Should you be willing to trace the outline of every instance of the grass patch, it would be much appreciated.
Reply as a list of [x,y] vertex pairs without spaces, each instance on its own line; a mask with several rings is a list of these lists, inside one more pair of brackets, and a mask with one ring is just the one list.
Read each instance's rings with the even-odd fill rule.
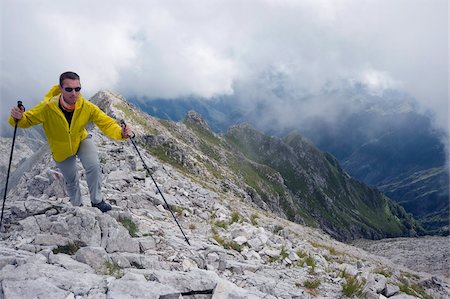
[[328,248],[330,255],[331,255],[335,256],[339,254],[337,250],[333,247],[329,247],[331,248]]
[[310,274],[315,274],[316,262],[314,258],[314,257],[304,251],[300,250],[299,249],[296,253],[298,257],[299,255],[300,260],[296,261],[294,264],[294,266],[300,267],[304,267],[306,263],[306,265],[312,269],[309,270]]
[[421,298],[427,299],[431,299],[434,297],[426,293],[425,289],[417,284],[408,282],[407,279],[402,278],[401,280],[400,278],[400,283],[397,284],[400,289],[400,291],[409,295]]
[[218,243],[225,249],[231,249],[240,252],[242,251],[242,246],[240,245],[236,242],[232,240],[226,240],[216,233],[213,234],[213,239]]
[[213,238],[216,242],[222,246],[224,245],[225,241],[219,234],[213,232]]
[[232,240],[230,241],[226,241],[224,245],[224,248],[227,249],[232,249],[237,251],[240,252],[242,251],[242,249],[241,245],[240,245],[236,242]]
[[230,225],[237,222],[242,223],[243,221],[242,216],[238,213],[240,212],[235,211],[233,212],[232,212],[231,216]]
[[195,223],[191,223],[190,225],[189,223],[189,229],[192,230],[196,230],[196,228],[197,228]]
[[282,229],[283,231],[283,227],[279,225],[276,225],[274,228],[274,229],[273,233],[276,234],[278,234]]
[[82,246],[85,246],[82,242],[78,241],[73,241],[75,242],[70,242],[67,244],[58,246],[51,251],[55,254],[62,253],[70,255],[74,255]]
[[345,270],[341,273],[341,277],[345,278],[345,282],[342,286],[342,291],[345,296],[350,297],[355,296],[359,297],[362,295],[362,291],[364,286],[364,281],[360,281],[357,276],[357,275],[353,276],[349,275]]
[[269,256],[267,260],[268,263],[276,263],[281,262],[281,263],[287,258],[289,254],[287,250],[286,250],[284,246],[280,249],[280,253],[276,256]]
[[175,213],[178,217],[182,218],[184,213],[183,213],[185,209],[182,207],[175,205],[171,205],[170,207],[173,213]]
[[211,231],[213,235],[213,236],[218,234],[218,231],[216,227],[212,225],[211,226]]
[[250,220],[253,226],[257,226],[258,224],[257,219],[258,221],[259,216],[257,214],[253,214],[250,216]]
[[319,279],[314,279],[312,280],[306,280],[303,285],[304,287],[312,290],[318,288],[320,286],[321,282]]
[[124,275],[123,270],[123,268],[118,265],[119,264],[113,261],[108,261],[106,262],[105,263],[105,273],[103,274],[107,275],[112,276],[116,278],[120,278]]
[[311,241],[313,242],[310,242],[311,245],[316,248],[320,248],[328,250],[330,255],[336,256],[341,255],[343,255],[344,254],[336,250],[337,249],[331,246],[321,244],[317,242]]
[[306,256],[305,262],[307,266],[311,267],[311,273],[314,273],[315,272],[316,262],[313,256],[309,255],[308,256],[307,258]]
[[116,106],[119,110],[123,111],[125,115],[125,119],[132,119],[134,123],[135,123],[143,127],[147,133],[153,134],[157,134],[157,130],[152,126],[150,126],[145,118],[138,115],[130,108],[130,104],[126,103],[120,103],[116,104]]
[[138,232],[137,225],[129,218],[120,216],[118,220],[128,231],[131,237],[137,237],[137,230]]
[[160,160],[171,165],[184,173],[187,172],[187,171],[182,163],[172,155],[171,156],[171,152],[173,152],[173,150],[169,144],[162,144],[164,145],[160,145],[152,146],[153,147],[147,146],[145,147],[147,151],[151,154],[155,156]]
[[401,271],[401,273],[404,277],[412,279],[419,280],[420,278],[421,277],[417,275],[412,273],[406,272]]
[[228,223],[226,221],[222,220],[218,220],[214,222],[213,221],[213,226],[216,227],[221,228],[225,230],[229,229],[228,228]]
[[285,247],[283,246],[280,251],[280,260],[282,261],[287,258],[288,258],[289,254]]
[[305,281],[304,280],[303,287],[307,288],[306,289],[306,292],[310,294],[315,297],[319,297],[319,293],[317,289],[320,285],[321,283],[319,279],[313,279],[309,280],[309,279]]
[[[213,175],[214,177],[218,179],[222,179],[223,177],[222,172],[221,174],[220,168],[216,165],[214,165],[208,160],[204,162],[204,165],[209,173]],[[222,190],[225,194],[226,193],[230,190],[222,186]]]
[[301,250],[297,250],[297,251],[296,253],[299,258],[304,258],[308,256],[308,253],[305,251]]
[[376,268],[374,271],[374,273],[382,275],[387,278],[388,278],[392,276],[392,272],[384,268]]

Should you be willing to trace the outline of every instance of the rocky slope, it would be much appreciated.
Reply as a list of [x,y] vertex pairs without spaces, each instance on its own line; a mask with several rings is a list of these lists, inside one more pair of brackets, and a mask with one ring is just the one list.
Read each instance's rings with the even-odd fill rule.
[[[290,203],[282,202],[283,208],[290,220],[296,221],[300,215],[307,219],[312,216],[314,223],[318,223],[321,228],[337,239],[346,240],[364,237],[372,239],[378,239],[384,237],[416,235],[420,228],[411,217],[407,215],[403,209],[394,204],[379,191],[372,189],[348,176],[341,168],[336,159],[330,155],[322,152],[302,136],[293,132],[283,139],[267,136],[247,126],[231,127],[227,135],[245,156],[278,172],[283,179],[283,184],[291,194]],[[287,196],[281,195],[281,201]]]
[[[15,145],[13,153],[13,159],[11,160],[10,181],[13,184],[17,184],[17,180],[23,173],[29,169],[29,161],[26,160],[31,157],[35,152],[40,150],[45,145],[41,136],[35,137],[26,136],[22,134],[18,134],[15,141]],[[4,192],[5,182],[7,174],[11,152],[12,138],[0,137],[0,182],[3,182],[0,188],[3,197]],[[22,168],[25,170],[20,171],[15,174],[14,173],[18,168]],[[14,128],[8,128],[13,132]],[[23,131],[20,128],[19,131]]]
[[[7,200],[0,244],[0,298],[181,298],[339,298],[343,296],[363,296],[367,298],[447,298],[450,294],[449,280],[444,277],[413,271],[349,245],[336,241],[320,230],[293,223],[257,206],[245,190],[229,181],[227,186],[215,180],[205,181],[201,167],[196,168],[196,161],[184,155],[177,158],[198,171],[198,175],[183,172],[183,168],[174,166],[149,154],[144,146],[138,146],[144,159],[192,244],[187,244],[130,142],[117,142],[109,140],[94,128],[91,132],[98,147],[103,171],[104,195],[114,206],[113,211],[103,214],[89,204],[86,185],[82,171],[82,190],[85,206],[76,208],[70,205],[63,189],[63,181],[48,152],[36,158],[37,162],[12,189]],[[124,102],[111,93],[104,93],[105,98],[115,102],[109,112],[119,118],[123,117],[133,124],[139,141],[148,144],[150,138],[146,126],[156,131],[177,126],[189,137],[188,125],[182,124],[169,124],[144,115],[146,121],[134,117]]]
[[423,227],[429,232],[438,235],[449,235],[449,217],[450,212],[449,207],[449,170],[447,165],[423,170],[418,170],[399,176],[395,179],[383,185],[378,186],[381,191],[401,205],[408,211],[413,214],[416,219],[419,219]]
[[351,244],[357,246],[377,255],[387,257],[395,263],[400,264],[417,271],[425,272],[450,278],[450,237],[444,237],[429,236],[420,238],[396,238],[381,240],[357,240]]

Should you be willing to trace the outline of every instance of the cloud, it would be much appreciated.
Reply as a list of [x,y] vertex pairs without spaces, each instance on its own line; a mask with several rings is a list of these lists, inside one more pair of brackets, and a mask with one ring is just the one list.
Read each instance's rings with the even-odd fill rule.
[[382,95],[383,91],[387,89],[393,89],[397,88],[398,84],[394,79],[392,79],[390,75],[385,72],[375,71],[377,70],[368,69],[362,74],[362,78],[359,81],[364,84],[376,95]]
[[[413,95],[425,108],[435,112],[437,126],[448,127],[448,4],[446,0],[343,0],[339,1],[313,0],[281,0],[141,1],[78,1],[72,5],[60,1],[42,0],[2,0],[1,7],[0,97],[3,107],[8,107],[21,98],[27,106],[35,105],[52,84],[56,84],[60,72],[73,70],[81,74],[84,95],[90,96],[101,88],[113,89],[127,96],[137,96],[141,98],[173,98],[193,95],[207,99],[222,95],[232,95],[250,110],[260,106],[267,108],[281,124],[307,112],[314,115],[334,114],[347,104],[330,96],[322,96],[321,101],[314,101],[307,95],[316,94],[329,84],[339,84],[344,80],[364,81],[375,93],[393,87]],[[0,115],[3,124],[8,109],[2,108]]]

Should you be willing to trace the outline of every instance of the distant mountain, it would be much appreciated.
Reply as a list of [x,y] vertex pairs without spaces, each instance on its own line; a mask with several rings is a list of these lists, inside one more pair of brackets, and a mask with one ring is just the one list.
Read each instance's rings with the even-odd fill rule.
[[[292,221],[321,228],[336,239],[349,240],[360,238],[379,239],[384,237],[409,236],[423,233],[422,229],[404,209],[394,203],[380,192],[365,185],[349,177],[341,168],[338,161],[330,155],[322,152],[298,133],[293,133],[283,138],[268,136],[245,124],[231,127],[225,135],[218,135],[213,132],[206,121],[196,112],[189,112],[180,125],[170,121],[162,122],[170,135],[140,123],[148,129],[140,141],[156,156],[190,175],[202,178],[206,181],[213,179],[221,190],[246,197],[261,208],[275,212]],[[132,119],[136,113],[131,111],[126,113]],[[105,106],[102,102],[94,97],[101,107]]]
[[163,119],[175,121],[181,121],[189,111],[195,111],[202,115],[203,118],[208,121],[209,127],[215,132],[226,132],[229,127],[244,120],[244,113],[240,110],[238,105],[233,104],[233,98],[225,97],[208,100],[198,98],[168,99],[148,99],[136,100],[131,97],[130,102],[132,103],[143,111],[153,116]]
[[404,210],[394,204],[379,191],[372,189],[348,176],[341,168],[338,161],[331,154],[324,153],[303,137],[297,133],[292,133],[282,139],[277,137],[269,137],[247,126],[235,126],[230,129],[226,136],[247,158],[260,164],[265,165],[278,172],[283,180],[281,185],[287,189],[290,196],[279,193],[281,205],[289,220],[295,221],[308,214],[303,221],[311,217],[327,232],[338,239],[346,239],[358,236],[365,238],[377,239],[379,235],[392,236],[399,233],[408,235],[408,230],[422,233],[421,229],[410,216],[406,214]]
[[443,141],[448,137],[441,131],[433,126],[431,116],[421,113],[411,104],[411,100],[399,93],[387,93],[383,97],[367,95],[367,100],[361,100],[362,96],[349,93],[348,97],[358,104],[352,112],[340,118],[338,122],[329,123],[322,119],[311,120],[302,127],[302,133],[309,137],[320,148],[335,155],[348,173],[370,185],[378,188],[391,198],[400,204],[422,222],[425,228],[431,233],[448,235],[449,229],[449,173],[446,164],[446,149]]
[[444,140],[449,137],[433,126],[431,116],[420,112],[412,98],[400,92],[392,90],[379,94],[374,94],[360,83],[342,88],[329,88],[322,92],[328,97],[335,97],[347,106],[337,118],[332,121],[322,117],[300,119],[297,126],[280,127],[261,127],[258,120],[265,112],[264,107],[257,107],[252,111],[244,110],[239,102],[231,96],[208,100],[194,98],[186,99],[134,101],[143,111],[155,116],[176,121],[182,120],[183,116],[190,110],[199,111],[214,132],[226,132],[229,127],[236,123],[247,122],[263,132],[277,136],[285,136],[291,131],[299,131],[319,148],[334,155],[341,164],[344,170],[357,179],[379,189],[420,220],[429,233],[447,235],[449,231],[449,173],[446,164]]

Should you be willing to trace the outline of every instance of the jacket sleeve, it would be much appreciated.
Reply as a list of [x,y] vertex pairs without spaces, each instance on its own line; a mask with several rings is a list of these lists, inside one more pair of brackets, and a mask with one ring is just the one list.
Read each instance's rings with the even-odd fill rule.
[[92,114],[92,121],[104,134],[113,139],[118,140],[126,140],[127,138],[122,137],[122,128],[118,125],[116,121],[105,113],[98,107],[91,103],[93,111]]
[[[17,122],[17,126],[21,128],[26,128],[42,123],[44,120],[44,111],[47,104],[47,100],[43,100],[38,104],[31,109],[27,111],[25,111],[22,118]],[[9,117],[8,121],[11,126],[15,126],[16,123],[14,118],[10,116]]]
[[[47,103],[53,97],[60,94],[59,85],[55,85],[51,87],[51,88],[44,97],[42,101],[30,110],[24,112],[23,117],[17,123],[18,127],[23,128],[27,128],[44,122],[44,115]],[[10,116],[8,121],[11,126],[15,126],[15,119]]]

